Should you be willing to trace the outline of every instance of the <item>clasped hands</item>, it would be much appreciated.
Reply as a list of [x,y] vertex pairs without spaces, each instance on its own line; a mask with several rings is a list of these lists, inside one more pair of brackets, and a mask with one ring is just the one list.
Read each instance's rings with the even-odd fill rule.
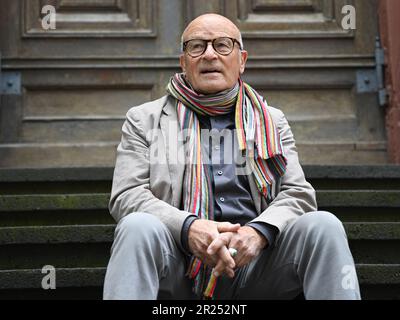
[[[233,279],[236,268],[239,268],[247,264],[260,253],[260,252],[267,244],[266,238],[259,233],[253,228],[249,226],[240,226],[240,224],[234,224],[227,222],[218,222],[202,219],[198,219],[193,222],[190,227],[188,236],[189,240],[189,248],[192,254],[203,261],[207,265],[213,267],[213,272],[216,277],[225,274]],[[238,254],[233,258],[227,248],[235,248]]]

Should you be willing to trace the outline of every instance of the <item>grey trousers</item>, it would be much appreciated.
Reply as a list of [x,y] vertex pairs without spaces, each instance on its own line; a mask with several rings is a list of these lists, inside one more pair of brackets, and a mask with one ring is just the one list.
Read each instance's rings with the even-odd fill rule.
[[[215,299],[293,299],[303,292],[306,299],[334,299],[351,300],[360,299],[359,287],[353,259],[342,223],[330,212],[317,211],[302,215],[281,232],[275,244],[263,250],[259,256],[246,266],[236,270],[234,279],[223,276],[219,277],[214,295]],[[115,237],[105,278],[103,299],[196,299],[191,290],[192,282],[185,275],[189,261],[178,247],[169,231],[162,222],[151,214],[137,212],[124,217],[118,224],[115,231]]]

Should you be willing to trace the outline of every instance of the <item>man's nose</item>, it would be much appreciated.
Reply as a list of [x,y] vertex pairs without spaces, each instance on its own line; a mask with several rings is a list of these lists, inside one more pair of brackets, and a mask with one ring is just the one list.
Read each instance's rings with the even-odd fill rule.
[[213,59],[217,57],[217,54],[214,49],[211,42],[208,42],[207,45],[205,52],[203,53],[203,57],[207,59]]

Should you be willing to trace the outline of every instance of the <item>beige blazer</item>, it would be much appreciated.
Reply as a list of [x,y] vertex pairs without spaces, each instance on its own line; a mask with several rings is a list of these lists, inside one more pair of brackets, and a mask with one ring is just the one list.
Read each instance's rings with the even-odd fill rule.
[[[165,96],[157,100],[133,107],[129,110],[122,128],[122,138],[118,147],[109,208],[111,214],[117,222],[126,215],[136,212],[145,212],[157,216],[169,229],[177,244],[181,247],[181,229],[185,220],[191,213],[179,209],[181,201],[184,170],[184,160],[183,137],[179,129],[177,114],[174,104],[175,99],[169,96]],[[317,207],[314,189],[306,180],[299,162],[293,135],[284,114],[276,108],[268,107],[281,136],[285,155],[287,159],[287,169],[278,188],[278,192],[274,200],[268,204],[258,191],[251,174],[248,179],[252,196],[258,216],[253,221],[265,222],[275,226],[281,231],[292,221],[306,212],[315,211]]]

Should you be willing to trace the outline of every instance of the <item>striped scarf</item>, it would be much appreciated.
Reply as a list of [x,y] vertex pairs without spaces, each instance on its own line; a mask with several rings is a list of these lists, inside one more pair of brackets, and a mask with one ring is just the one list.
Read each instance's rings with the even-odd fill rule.
[[[286,171],[286,159],[283,154],[283,149],[280,136],[270,115],[266,101],[251,87],[240,79],[234,88],[220,93],[207,95],[198,95],[185,80],[183,74],[177,74],[171,78],[167,88],[168,93],[177,99],[176,107],[181,130],[188,130],[185,144],[187,161],[187,165],[185,169],[183,191],[183,209],[196,215],[201,219],[214,220],[214,197],[212,192],[211,177],[208,171],[208,166],[203,164],[202,158],[200,134],[200,125],[196,114],[214,116],[226,114],[230,112],[235,104],[235,126],[238,140],[239,150],[246,152],[254,180],[260,193],[270,202],[275,196],[274,187]],[[209,299],[213,297],[217,279],[213,274],[211,268],[203,264],[201,260],[193,256],[189,267],[188,274],[194,281],[194,293]]]

